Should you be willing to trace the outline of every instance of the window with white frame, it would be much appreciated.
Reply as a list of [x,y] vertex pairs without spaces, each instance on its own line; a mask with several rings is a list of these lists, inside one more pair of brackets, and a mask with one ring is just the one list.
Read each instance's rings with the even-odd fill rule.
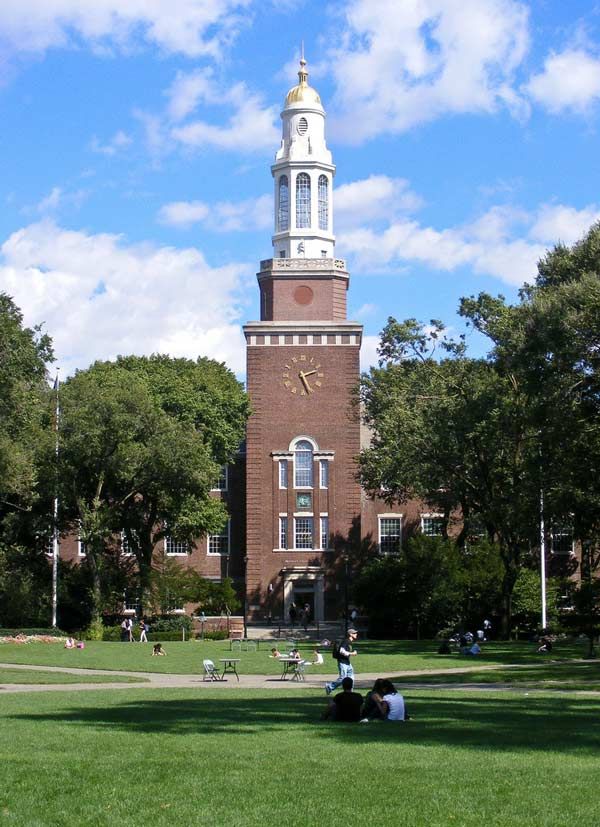
[[228,491],[228,467],[224,464],[220,469],[219,476],[215,484],[212,489],[214,491]]
[[289,184],[287,175],[282,175],[279,179],[278,208],[278,231],[287,231],[289,228]]
[[[121,534],[121,550],[122,554],[126,556],[130,556],[134,554],[134,549],[132,545],[129,541],[125,532],[122,529]],[[132,538],[133,542],[137,542],[137,536],[135,531],[131,531]]]
[[320,175],[318,181],[318,215],[319,229],[328,230],[328,181],[326,175]]
[[325,460],[320,460],[319,472],[320,480],[320,488],[325,489],[329,488],[329,461]]
[[551,552],[554,554],[572,554],[574,550],[574,539],[573,528],[568,525],[556,525],[558,526],[553,526],[551,534]]
[[126,594],[124,601],[124,607],[125,611],[130,612],[137,613],[140,606],[140,602],[139,597],[133,594],[129,595]]
[[308,173],[299,173],[296,178],[296,228],[310,228],[311,224],[311,219],[310,215],[311,207],[311,182]]
[[306,517],[296,517],[294,521],[295,528],[294,545],[296,549],[313,549],[313,517]]
[[230,521],[228,520],[224,531],[220,534],[208,535],[208,554],[213,555],[229,555],[230,535]]
[[180,556],[187,555],[189,551],[189,544],[185,541],[176,540],[168,534],[165,538],[164,543],[165,551],[168,556]]
[[328,515],[320,515],[320,548],[325,549],[329,548],[329,520]]
[[288,519],[287,515],[280,515],[279,520],[279,549],[288,549]]
[[281,459],[278,464],[279,466],[279,489],[287,489],[288,485],[288,463],[287,459]]
[[401,516],[386,516],[388,517],[379,516],[379,549],[382,554],[396,554],[400,552],[401,548],[401,538],[402,520]]
[[81,538],[79,535],[78,540],[78,556],[81,557],[85,557],[87,553],[86,544]]
[[424,535],[430,537],[434,537],[443,536],[445,524],[445,521],[443,515],[422,515],[421,520],[421,530]]
[[313,447],[308,440],[301,440],[295,445],[294,456],[294,483],[296,488],[308,487],[313,488]]

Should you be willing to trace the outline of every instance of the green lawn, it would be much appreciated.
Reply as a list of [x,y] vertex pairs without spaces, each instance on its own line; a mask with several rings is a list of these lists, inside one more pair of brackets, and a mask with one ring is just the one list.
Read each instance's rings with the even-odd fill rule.
[[319,721],[324,696],[314,690],[248,691],[205,688],[202,692],[187,690],[93,690],[74,697],[72,693],[0,695],[0,824],[22,827],[157,827],[179,825],[229,825],[249,827],[289,823],[298,826],[340,824],[415,827],[565,827],[596,827],[600,822],[600,800],[594,787],[600,766],[599,699],[589,697],[429,691],[408,691],[407,700],[414,720],[406,723],[330,724]]
[[533,688],[571,690],[600,690],[600,661],[593,661],[585,663],[559,662],[546,660],[531,666],[501,668],[491,671],[476,671],[438,675],[407,677],[401,679],[404,687],[413,683],[424,684],[459,684],[468,683],[517,685],[523,688]]
[[147,681],[145,678],[107,675],[76,675],[64,672],[52,672],[4,668],[0,668],[0,684],[65,684],[104,683],[109,682],[114,683],[126,682],[124,683]]
[[[216,661],[221,657],[231,654],[228,642],[205,641],[175,642],[162,644],[169,655],[165,658],[151,657],[152,645],[87,641],[85,650],[66,650],[59,645],[34,643],[26,645],[0,644],[0,663],[23,663],[36,665],[73,666],[86,668],[194,674],[202,672],[202,660],[207,657]],[[369,641],[358,641],[356,647],[359,653],[354,662],[357,675],[361,673],[397,674],[405,671],[443,669],[477,665],[458,655],[442,656],[437,655],[438,642],[429,641]],[[539,662],[540,656],[535,654],[536,647],[528,643],[489,642],[485,647],[480,664],[533,664]],[[262,643],[258,651],[236,653],[241,659],[240,671],[246,674],[280,674],[280,665],[269,656],[269,646]],[[553,659],[570,659],[584,656],[586,644],[558,643],[553,652]],[[337,664],[327,650],[323,650],[325,663],[319,667],[310,666],[310,673],[325,676],[337,672]],[[310,658],[313,646],[301,644],[299,648],[304,657]],[[281,651],[288,649],[282,642]]]

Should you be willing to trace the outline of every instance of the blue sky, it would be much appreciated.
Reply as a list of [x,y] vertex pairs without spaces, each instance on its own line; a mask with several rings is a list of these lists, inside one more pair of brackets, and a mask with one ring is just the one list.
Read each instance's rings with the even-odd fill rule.
[[13,295],[28,324],[46,323],[63,375],[119,353],[165,352],[191,357],[206,355],[225,361],[242,377],[244,372],[243,322],[259,317],[255,276],[259,260],[271,256],[272,186],[270,167],[281,136],[279,114],[287,90],[295,83],[300,44],[303,38],[311,82],[319,91],[327,112],[328,143],[337,166],[334,216],[338,255],[346,259],[351,273],[348,316],[365,324],[364,367],[374,359],[377,337],[388,316],[442,319],[454,331],[462,328],[456,313],[459,297],[484,290],[515,298],[520,283],[535,276],[535,263],[554,242],[575,242],[600,215],[597,135],[600,95],[600,3],[590,0],[354,0],[346,3],[276,0],[24,0],[0,5],[0,288]]

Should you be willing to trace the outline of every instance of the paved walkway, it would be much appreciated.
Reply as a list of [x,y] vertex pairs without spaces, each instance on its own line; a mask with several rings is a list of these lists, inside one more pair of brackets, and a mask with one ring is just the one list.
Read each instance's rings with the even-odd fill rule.
[[[232,674],[224,681],[205,681],[201,674],[195,675],[85,669],[73,667],[59,667],[0,663],[0,668],[42,672],[51,672],[90,676],[95,675],[109,676],[113,675],[139,679],[139,681],[118,682],[51,684],[0,684],[0,693],[35,692],[77,692],[102,689],[153,689],[174,688],[249,689],[269,689],[324,688],[328,675],[305,675],[305,680],[301,682],[288,680],[283,681],[276,675],[240,675],[239,683]],[[478,691],[521,691],[525,692],[548,691],[547,689],[533,689],[512,684],[485,684],[464,682],[447,684],[411,683],[407,689]],[[396,682],[400,686],[404,677],[444,675],[510,668],[527,668],[531,664],[479,664],[475,666],[463,666],[449,669],[404,671]],[[355,680],[356,688],[362,690],[370,689],[374,681],[383,675],[379,673],[361,673]],[[578,694],[600,694],[594,690],[578,690]],[[572,694],[575,690],[564,690]]]

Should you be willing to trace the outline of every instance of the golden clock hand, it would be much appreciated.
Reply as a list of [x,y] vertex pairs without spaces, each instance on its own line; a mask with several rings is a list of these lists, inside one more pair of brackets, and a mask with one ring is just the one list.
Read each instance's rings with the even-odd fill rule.
[[317,373],[317,371],[318,370],[314,369],[306,372],[302,372],[302,375],[306,377],[311,375]]
[[301,371],[300,370],[299,377],[305,388],[307,392],[307,393],[311,393],[312,389],[308,383],[305,377],[305,374]]

